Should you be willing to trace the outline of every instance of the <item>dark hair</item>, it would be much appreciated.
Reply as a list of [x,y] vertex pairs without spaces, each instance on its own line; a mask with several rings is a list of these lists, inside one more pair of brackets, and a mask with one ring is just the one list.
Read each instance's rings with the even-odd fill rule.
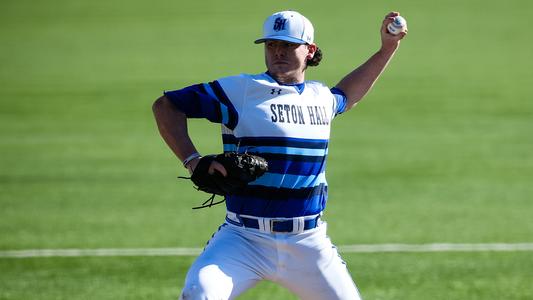
[[317,49],[312,59],[308,59],[307,62],[307,66],[318,66],[320,62],[322,59],[323,55],[321,49],[317,47]]

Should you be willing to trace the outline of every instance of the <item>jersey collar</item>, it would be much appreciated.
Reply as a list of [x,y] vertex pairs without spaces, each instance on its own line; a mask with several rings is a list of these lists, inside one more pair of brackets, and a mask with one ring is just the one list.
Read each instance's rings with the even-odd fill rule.
[[278,82],[277,80],[266,71],[264,74],[268,78],[270,82],[275,82],[279,85],[284,86],[294,87],[296,91],[300,94],[302,94],[305,88],[305,82],[292,84],[286,84]]

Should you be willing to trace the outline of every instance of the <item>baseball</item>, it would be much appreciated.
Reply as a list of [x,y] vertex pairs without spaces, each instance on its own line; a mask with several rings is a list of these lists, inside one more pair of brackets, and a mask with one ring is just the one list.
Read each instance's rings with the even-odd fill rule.
[[406,19],[400,16],[396,16],[394,19],[394,21],[388,24],[387,27],[388,32],[394,35],[398,35],[400,32],[404,32],[407,28],[407,24]]

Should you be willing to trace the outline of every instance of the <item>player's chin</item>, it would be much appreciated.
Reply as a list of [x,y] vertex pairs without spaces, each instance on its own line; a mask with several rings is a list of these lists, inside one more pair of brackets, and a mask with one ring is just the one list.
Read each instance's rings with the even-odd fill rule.
[[269,72],[272,74],[281,75],[292,73],[296,68],[287,63],[274,63],[276,64],[272,64],[269,68]]
[[270,70],[274,72],[283,72],[289,69],[289,65],[288,63],[284,63],[278,62],[280,63],[272,63],[269,67]]

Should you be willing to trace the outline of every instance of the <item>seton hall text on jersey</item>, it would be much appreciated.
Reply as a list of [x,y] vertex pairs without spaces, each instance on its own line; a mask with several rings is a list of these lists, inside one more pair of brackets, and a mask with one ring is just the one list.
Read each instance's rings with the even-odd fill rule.
[[323,106],[308,106],[304,109],[301,105],[278,104],[270,104],[271,116],[271,121],[277,123],[285,123],[302,124],[306,124],[306,119],[304,116],[304,112],[306,112],[308,117],[307,119],[311,125],[328,125],[330,121],[326,112],[326,108]]

